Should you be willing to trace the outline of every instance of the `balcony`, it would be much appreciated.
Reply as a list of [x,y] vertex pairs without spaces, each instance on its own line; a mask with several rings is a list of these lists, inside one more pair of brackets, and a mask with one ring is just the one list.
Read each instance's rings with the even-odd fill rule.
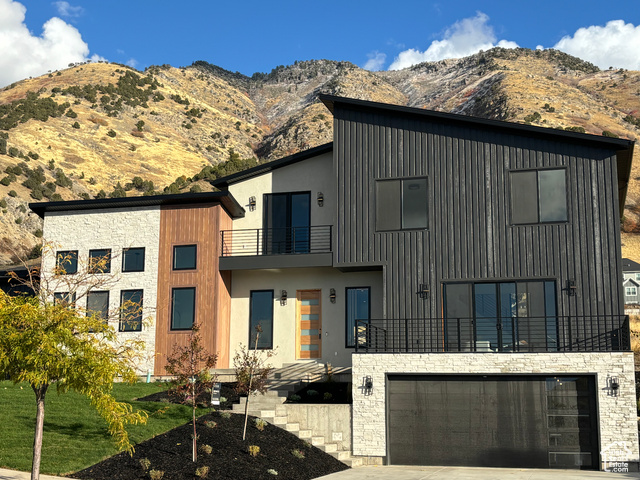
[[332,250],[332,225],[320,226],[261,229],[227,230],[221,232],[221,245],[220,270],[257,269],[331,266],[333,261]]
[[498,319],[479,318],[431,319],[382,319],[358,320],[356,328],[356,353],[363,353],[482,353],[569,352],[597,352],[630,351],[629,317],[620,315],[602,315],[598,316],[513,317]]

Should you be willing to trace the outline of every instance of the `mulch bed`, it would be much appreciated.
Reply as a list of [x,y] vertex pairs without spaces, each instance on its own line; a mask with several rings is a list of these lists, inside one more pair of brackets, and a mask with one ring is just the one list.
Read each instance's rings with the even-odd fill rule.
[[[222,417],[219,412],[201,416],[197,421],[198,444],[200,448],[205,445],[212,446],[212,454],[199,452],[197,463],[192,463],[191,438],[193,426],[189,423],[136,445],[133,457],[123,452],[84,470],[71,474],[72,478],[99,480],[150,480],[150,470],[164,471],[163,480],[199,479],[195,469],[205,466],[209,467],[207,479],[240,480],[280,479],[301,480],[312,479],[347,469],[346,465],[284,430],[268,423],[262,432],[256,428],[253,417],[249,418],[246,441],[242,441],[244,415],[230,414],[229,418]],[[248,454],[249,445],[260,446],[260,452],[255,458]],[[304,452],[304,458],[298,458],[291,453],[296,449]],[[145,472],[141,459],[148,459],[150,466]],[[214,428],[204,424],[208,421],[217,422]],[[274,470],[278,474],[268,473],[269,469]]]
[[294,396],[290,396],[286,403],[321,404],[352,404],[351,383],[345,382],[333,382],[320,382],[310,383],[301,389],[296,391]]
[[[215,407],[216,409],[227,410],[231,410],[233,405],[239,403],[239,396],[235,390],[236,382],[223,382],[221,385],[221,397],[226,400],[219,405]],[[180,398],[173,394],[171,394],[169,390],[164,390],[135,400],[141,401],[171,403],[181,403]],[[209,406],[210,405],[211,395],[210,393],[205,393],[197,396],[197,404]]]

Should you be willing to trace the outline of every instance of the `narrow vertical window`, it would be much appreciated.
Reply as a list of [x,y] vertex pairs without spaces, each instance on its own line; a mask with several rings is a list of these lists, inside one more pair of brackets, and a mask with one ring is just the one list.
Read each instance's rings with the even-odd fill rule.
[[187,330],[192,328],[195,318],[195,287],[188,287],[186,288],[173,288],[172,291],[171,330]]
[[346,347],[355,347],[358,330],[358,321],[363,320],[368,320],[370,317],[370,287],[346,288]]
[[273,318],[274,296],[273,290],[265,291],[250,291],[250,305],[249,342],[250,348],[255,348],[256,344],[256,327],[260,326],[261,330],[258,341],[258,349],[269,349],[273,348]]
[[129,331],[142,331],[142,325],[143,295],[143,290],[121,290],[120,313],[120,326],[119,330],[122,332]]

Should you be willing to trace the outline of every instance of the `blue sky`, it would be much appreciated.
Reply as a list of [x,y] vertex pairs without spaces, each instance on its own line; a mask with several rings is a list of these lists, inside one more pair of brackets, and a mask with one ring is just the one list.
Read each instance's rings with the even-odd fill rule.
[[320,59],[346,60],[369,69],[402,68],[421,61],[464,56],[495,45],[547,48],[555,47],[589,60],[604,68],[611,66],[640,70],[640,9],[637,0],[571,2],[539,0],[535,2],[503,1],[369,1],[328,0],[324,2],[282,1],[236,1],[188,0],[181,2],[158,0],[80,0],[58,1],[34,0],[0,0],[0,86],[25,77],[64,67],[69,63],[94,58],[129,64],[139,69],[155,64],[189,65],[196,60],[204,60],[229,70],[250,75],[256,71],[267,72],[278,65],[288,65],[297,60]]

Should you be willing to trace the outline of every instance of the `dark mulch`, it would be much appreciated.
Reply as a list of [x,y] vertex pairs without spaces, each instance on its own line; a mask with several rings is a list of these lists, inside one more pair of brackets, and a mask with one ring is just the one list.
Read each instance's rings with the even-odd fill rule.
[[[191,444],[192,425],[189,423],[137,445],[133,458],[126,453],[120,453],[84,470],[74,473],[71,477],[90,480],[150,480],[149,472],[143,469],[140,459],[149,459],[150,469],[164,471],[163,480],[197,480],[196,469],[203,466],[209,466],[208,479],[248,480],[273,479],[301,480],[312,479],[347,469],[346,465],[284,430],[267,423],[263,432],[256,428],[253,417],[249,418],[246,441],[242,442],[243,415],[231,414],[229,418],[224,418],[218,412],[198,418],[197,422],[198,446],[210,445],[213,449],[211,454],[198,452],[198,462],[192,463]],[[260,446],[260,452],[257,457],[249,456],[248,445]],[[295,449],[302,451],[306,458],[297,458],[291,453]],[[212,428],[205,425],[205,421],[214,421],[218,424]],[[268,473],[269,468],[275,470],[278,476]]]
[[[226,399],[215,409],[231,410],[233,405],[239,403],[239,396],[235,390],[236,382],[223,382],[221,385],[221,398]],[[180,398],[178,396],[171,394],[169,390],[164,390],[136,400],[140,401],[158,402],[181,403]],[[211,393],[205,393],[198,396],[197,401],[198,404],[209,406],[211,398]]]
[[352,404],[351,382],[333,382],[317,382],[308,384],[303,388],[295,392],[299,399],[295,397],[289,396],[287,403],[338,404]]

